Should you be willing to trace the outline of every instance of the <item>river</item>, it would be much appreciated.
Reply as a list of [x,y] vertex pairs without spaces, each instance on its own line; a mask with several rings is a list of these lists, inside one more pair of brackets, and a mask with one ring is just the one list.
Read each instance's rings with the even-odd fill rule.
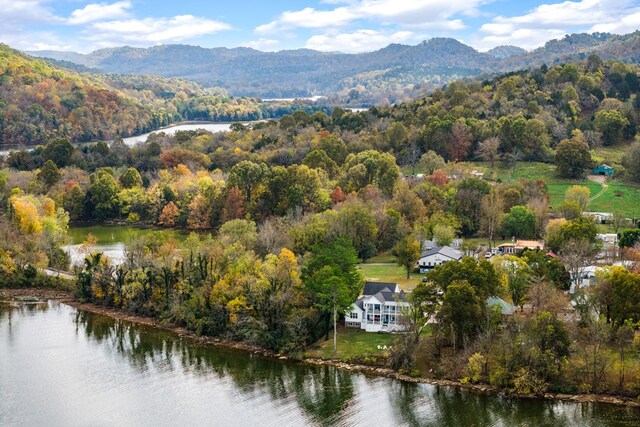
[[109,257],[114,265],[118,265],[124,262],[125,252],[125,245],[135,239],[159,233],[170,238],[180,241],[185,239],[188,234],[183,230],[167,229],[141,228],[133,226],[117,225],[92,225],[88,226],[70,226],[67,235],[68,243],[64,246],[64,250],[69,254],[71,265],[81,265],[87,252],[82,250],[82,243],[86,241],[89,232],[97,239],[97,243],[91,247],[91,251],[98,251],[102,252]]
[[[163,132],[169,135],[172,135],[179,131],[203,129],[212,132],[225,132],[229,130],[232,123],[208,122],[199,122],[195,123],[187,123],[172,125],[162,128],[140,135],[123,138],[124,143],[131,147],[145,141],[151,133]],[[22,150],[32,151],[35,147],[13,145],[9,144],[1,145],[0,157],[5,157],[9,155],[11,151]],[[81,146],[85,144],[95,144],[95,142],[89,142],[87,143],[79,143],[75,146]],[[246,125],[253,122],[239,122]]]
[[202,344],[161,330],[78,310],[56,301],[36,304],[0,304],[0,426],[64,426],[87,425],[149,426],[308,426],[312,425],[365,426],[373,424],[383,426],[638,426],[639,410],[614,405],[527,399],[513,399],[448,387],[408,383],[326,367],[310,366],[258,356],[250,353]]

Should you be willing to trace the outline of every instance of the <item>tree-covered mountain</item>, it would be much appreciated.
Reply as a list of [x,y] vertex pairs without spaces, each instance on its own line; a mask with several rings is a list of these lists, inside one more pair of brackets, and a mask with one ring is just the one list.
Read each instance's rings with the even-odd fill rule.
[[66,68],[59,68],[46,61],[33,58],[0,44],[0,144],[20,144],[29,145],[40,144],[58,137],[66,137],[75,142],[99,140],[141,133],[175,122],[185,120],[227,121],[244,120],[254,120],[281,116],[295,109],[311,107],[301,104],[263,103],[251,98],[233,98],[223,89],[202,87],[196,83],[175,78],[169,79],[151,76],[79,73]]
[[466,76],[508,71],[539,65],[583,59],[594,52],[604,59],[614,59],[626,62],[637,62],[640,57],[640,31],[626,35],[615,35],[603,33],[576,34],[548,42],[545,46],[530,52],[511,46],[501,46],[484,53],[450,38],[435,38],[413,46],[393,44],[377,51],[359,54],[327,53],[304,49],[275,52],[262,52],[247,48],[206,48],[183,45],[164,45],[147,48],[124,47],[101,49],[86,55],[67,52],[43,51],[31,54],[75,62],[85,66],[115,73],[149,74],[193,80],[205,86],[219,86],[238,96],[287,97],[318,95],[338,95],[340,100],[354,105],[403,101],[408,99],[407,93],[424,88],[433,89],[447,82]]

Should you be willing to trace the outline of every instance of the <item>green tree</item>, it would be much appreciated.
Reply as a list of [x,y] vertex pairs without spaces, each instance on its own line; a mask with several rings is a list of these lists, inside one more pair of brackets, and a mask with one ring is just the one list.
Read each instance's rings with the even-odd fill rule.
[[326,332],[328,340],[329,320],[333,319],[334,335],[334,353],[337,349],[337,320],[339,315],[344,313],[351,305],[360,293],[364,281],[361,273],[357,268],[358,257],[355,250],[347,238],[340,238],[331,243],[315,245],[312,249],[310,257],[302,271],[302,279],[316,307],[324,313],[327,324]]
[[501,225],[501,232],[503,236],[518,238],[535,238],[537,234],[536,225],[537,223],[535,213],[523,206],[514,206],[504,218]]
[[493,262],[499,273],[501,273],[506,280],[508,289],[514,306],[520,306],[521,311],[529,288],[531,276],[531,272],[527,264],[523,259],[510,255],[506,255],[494,258]]
[[54,162],[50,160],[47,160],[40,169],[37,174],[37,178],[47,189],[51,187],[59,181],[61,177],[61,174],[58,168]]
[[370,184],[378,188],[387,195],[391,195],[398,179],[400,175],[400,171],[395,159],[390,153],[384,153],[374,150],[367,150],[354,154],[350,154],[347,158],[343,167],[344,171],[343,183],[342,187],[348,191],[357,191],[365,187]]
[[445,291],[452,282],[463,280],[470,284],[476,290],[476,294],[483,300],[491,296],[496,295],[499,287],[499,277],[493,265],[487,260],[476,261],[473,257],[465,257],[459,262],[448,262],[436,267],[427,274],[428,279]]
[[565,191],[565,201],[575,202],[579,205],[581,212],[586,211],[590,201],[590,192],[589,188],[582,186],[577,185],[573,185]]
[[93,206],[93,216],[95,219],[102,220],[113,218],[116,216],[119,210],[119,202],[118,198],[119,188],[118,183],[114,178],[110,170],[100,169],[91,175],[89,189],[88,187],[89,198]]
[[67,138],[59,138],[54,140],[45,146],[42,154],[44,159],[53,161],[59,168],[64,167],[70,164],[74,148]]
[[533,318],[526,327],[526,334],[533,344],[533,350],[530,354],[529,365],[534,368],[538,376],[548,381],[558,376],[561,364],[564,359],[569,356],[569,352],[571,343],[568,332],[564,323],[551,313],[543,311]]
[[620,248],[621,247],[633,248],[640,240],[640,230],[636,229],[630,230],[624,230],[621,234],[619,241]]
[[624,137],[624,128],[629,125],[629,121],[620,111],[614,110],[600,110],[595,115],[594,123],[598,131],[602,133],[603,139],[605,145],[614,145],[623,141]]
[[410,280],[411,272],[415,267],[416,263],[420,257],[421,251],[419,242],[411,236],[406,236],[397,243],[392,250],[392,255],[396,257],[396,264],[405,268],[407,274],[406,278]]
[[[640,182],[640,143],[633,143],[629,148],[625,154],[622,159],[622,163],[625,168],[626,173],[636,182]],[[640,100],[640,96],[637,96],[636,99]]]
[[446,162],[442,157],[433,150],[430,150],[421,156],[420,163],[421,167],[424,168],[424,173],[427,175],[431,175],[434,171],[438,169],[442,169],[446,166]]
[[556,152],[556,158],[555,160],[558,172],[561,176],[569,178],[578,178],[583,176],[586,169],[590,167],[592,163],[589,147],[585,140],[581,131],[576,129],[572,134],[572,138],[563,140],[559,143]]
[[126,189],[130,189],[134,187],[142,187],[142,178],[139,172],[134,168],[130,167],[120,176],[119,180],[122,187]]
[[457,280],[450,283],[445,292],[442,306],[437,316],[440,325],[444,330],[451,329],[453,338],[452,343],[456,349],[463,347],[467,339],[475,335],[479,330],[484,318],[484,304],[483,299],[479,298],[474,287],[464,280]]
[[259,184],[261,184],[266,177],[268,172],[268,167],[264,164],[257,164],[247,160],[243,160],[231,168],[227,182],[229,187],[236,186],[242,190],[243,190],[245,199],[247,203],[251,203],[252,198],[254,191]]

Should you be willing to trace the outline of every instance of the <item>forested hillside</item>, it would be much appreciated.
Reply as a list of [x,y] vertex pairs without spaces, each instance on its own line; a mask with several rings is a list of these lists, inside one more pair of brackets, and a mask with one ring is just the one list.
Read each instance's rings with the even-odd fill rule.
[[177,79],[166,79],[148,76],[79,74],[27,56],[4,45],[0,45],[0,144],[15,144],[32,145],[41,144],[57,137],[65,137],[74,142],[108,140],[118,136],[127,136],[146,132],[171,123],[184,120],[228,121],[243,120],[254,120],[280,116],[299,108],[310,109],[310,105],[275,103],[263,104],[251,98],[232,98],[225,90],[213,88],[204,89],[195,83]]
[[598,54],[601,58],[637,63],[640,56],[640,33],[617,35],[604,33],[576,34],[548,42],[545,46],[530,52],[511,46],[501,46],[485,53],[480,52],[451,38],[435,38],[413,46],[393,44],[377,51],[358,54],[326,53],[305,49],[275,52],[263,52],[246,48],[206,48],[182,45],[166,45],[144,48],[123,47],[103,49],[84,55],[67,52],[43,51],[32,54],[73,62],[108,72],[146,74],[185,78],[207,86],[221,86],[236,96],[287,97],[318,95],[332,96],[338,104],[356,106],[403,102],[462,77],[510,71],[547,64],[584,60],[591,54]]
[[558,144],[578,132],[591,149],[602,145],[609,146],[632,140],[638,131],[638,112],[640,108],[638,66],[612,61],[605,62],[593,54],[586,61],[516,72],[485,81],[474,80],[454,82],[422,99],[393,107],[371,109],[371,113],[383,124],[387,124],[388,140],[397,157],[404,163],[416,162],[418,154],[431,149],[451,161],[478,159],[490,161],[553,161]]

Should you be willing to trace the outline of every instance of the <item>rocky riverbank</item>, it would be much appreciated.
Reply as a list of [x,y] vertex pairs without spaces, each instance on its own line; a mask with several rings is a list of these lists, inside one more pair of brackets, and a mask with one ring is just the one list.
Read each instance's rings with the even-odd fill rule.
[[[194,340],[203,343],[241,350],[268,357],[316,366],[331,366],[349,371],[385,377],[408,382],[429,384],[439,386],[462,388],[484,393],[505,393],[501,389],[485,384],[471,384],[448,380],[433,379],[422,377],[413,377],[402,374],[389,368],[346,363],[341,361],[316,358],[293,359],[281,354],[248,344],[209,337],[197,336],[193,332],[178,326],[161,322],[152,317],[131,314],[119,309],[103,307],[77,301],[70,293],[61,290],[39,289],[0,289],[0,301],[14,300],[23,301],[43,300],[54,299],[78,309],[122,320],[170,331],[181,337]],[[640,408],[640,400],[626,397],[600,394],[572,394],[546,393],[542,396],[538,395],[512,395],[519,398],[541,398],[581,402],[597,402],[636,407]]]

